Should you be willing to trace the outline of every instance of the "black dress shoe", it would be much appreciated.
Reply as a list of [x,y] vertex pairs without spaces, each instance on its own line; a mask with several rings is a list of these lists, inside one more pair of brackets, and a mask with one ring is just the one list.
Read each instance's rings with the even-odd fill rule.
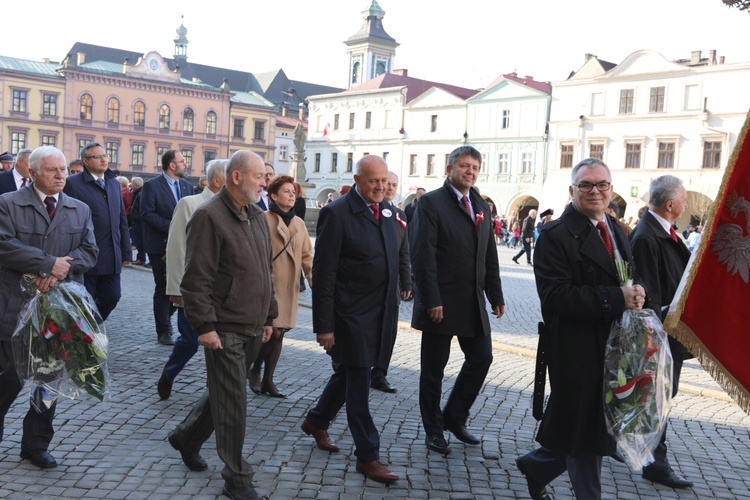
[[286,398],[286,395],[280,392],[277,388],[273,382],[261,382],[261,394],[267,394],[271,397],[276,398]]
[[693,483],[682,478],[676,474],[671,467],[661,468],[651,466],[647,466],[642,469],[642,477],[655,483],[661,484],[673,488],[689,488],[693,487]]
[[427,447],[432,450],[442,454],[446,455],[450,453],[450,449],[443,435],[441,434],[437,434],[435,435],[428,435],[425,440]]
[[261,498],[251,484],[249,485],[241,487],[234,487],[225,482],[222,494],[227,497],[234,500],[255,500]]
[[174,345],[174,342],[171,335],[168,333],[162,333],[164,334],[159,334],[157,339],[160,344],[165,345]]
[[445,424],[445,429],[449,431],[454,434],[456,438],[463,442],[467,444],[474,445],[480,444],[481,440],[472,434],[467,430],[465,426],[461,425],[450,424]]
[[157,392],[161,400],[165,400],[169,398],[171,394],[173,383],[168,380],[166,376],[165,370],[163,370],[160,378],[157,383]]
[[518,259],[517,261],[517,257],[513,257],[512,259],[514,263],[519,264]]
[[46,450],[38,449],[32,450],[22,450],[20,453],[21,458],[30,460],[35,465],[43,469],[52,468],[56,467],[58,465],[54,457]]
[[516,459],[516,463],[517,467],[522,474],[526,478],[529,494],[532,500],[552,500],[548,494],[546,490],[546,485],[541,485],[532,480],[527,474],[525,467],[522,461],[521,457]]
[[388,393],[396,393],[397,389],[389,384],[386,378],[381,378],[379,379],[371,380],[371,388],[377,390]]
[[168,441],[173,448],[179,452],[184,464],[190,469],[194,471],[205,471],[208,467],[206,462],[198,452],[193,452],[182,449],[171,434],[168,437]]

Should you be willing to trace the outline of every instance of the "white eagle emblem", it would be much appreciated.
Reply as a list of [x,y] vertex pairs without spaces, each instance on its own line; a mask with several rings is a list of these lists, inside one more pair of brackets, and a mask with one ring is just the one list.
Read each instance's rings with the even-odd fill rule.
[[730,208],[730,215],[735,220],[741,211],[745,217],[745,231],[740,225],[727,223],[718,226],[711,239],[712,249],[719,262],[727,267],[727,271],[732,275],[738,274],[746,284],[750,279],[750,203],[743,197],[738,197],[735,192],[727,197],[727,204]]

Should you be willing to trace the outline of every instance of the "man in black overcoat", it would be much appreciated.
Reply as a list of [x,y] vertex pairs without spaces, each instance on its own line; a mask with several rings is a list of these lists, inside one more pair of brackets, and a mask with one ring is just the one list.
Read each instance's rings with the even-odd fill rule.
[[[673,226],[687,208],[687,193],[680,179],[672,175],[663,175],[651,181],[649,207],[630,236],[630,241],[635,264],[647,290],[646,303],[644,307],[655,311],[662,321],[665,319],[691,254],[685,244],[677,235]],[[654,451],[654,462],[643,469],[642,474],[644,478],[674,488],[683,488],[692,487],[693,483],[675,474],[667,459],[666,423],[659,443]],[[692,357],[684,346],[670,335],[669,343],[673,358],[673,398],[677,393],[683,360]]]
[[599,159],[587,158],[573,168],[569,190],[572,200],[560,218],[544,225],[536,245],[534,269],[545,326],[539,342],[546,342],[551,393],[541,421],[536,439],[542,446],[516,460],[517,466],[526,477],[532,499],[547,499],[546,484],[567,470],[576,497],[580,499],[601,498],[601,457],[616,454],[616,443],[607,432],[603,408],[603,366],[605,347],[613,320],[619,318],[626,309],[640,310],[645,300],[645,289],[640,285],[620,286],[613,258],[618,249],[624,260],[631,261],[630,248],[626,236],[613,217],[605,214],[612,195],[611,175],[607,166]]
[[319,448],[333,453],[340,449],[328,436],[327,429],[345,402],[347,419],[355,445],[356,469],[367,477],[380,482],[389,483],[398,479],[379,459],[379,435],[371,416],[368,402],[372,367],[378,363],[379,356],[394,328],[398,317],[397,294],[399,251],[395,227],[397,223],[388,203],[384,201],[388,172],[386,162],[378,156],[368,155],[358,161],[354,187],[345,195],[323,208],[319,215],[313,266],[313,326],[317,341],[333,358],[334,371],[317,404],[308,414],[302,425],[302,431],[314,437]]
[[[481,166],[481,154],[474,147],[464,146],[456,149],[449,156],[446,169],[447,179],[442,187],[422,196],[411,224],[410,248],[415,287],[415,302],[413,310],[412,327],[423,332],[421,346],[420,407],[428,448],[444,454],[450,451],[443,434],[444,430],[449,431],[466,444],[479,444],[480,440],[465,429],[469,411],[483,384],[492,361],[491,332],[487,310],[488,301],[494,315],[499,318],[504,314],[505,306],[502,291],[492,219],[488,205],[474,188]],[[465,360],[445,407],[440,409],[442,382],[445,367],[449,358],[451,341],[454,335],[458,337]]]

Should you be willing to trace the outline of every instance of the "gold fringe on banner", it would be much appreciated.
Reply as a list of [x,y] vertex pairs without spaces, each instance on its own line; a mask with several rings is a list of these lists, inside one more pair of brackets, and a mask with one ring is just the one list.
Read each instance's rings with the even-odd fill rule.
[[693,282],[706,252],[709,251],[710,245],[718,220],[718,216],[727,198],[727,185],[734,171],[735,166],[740,153],[744,147],[750,148],[750,143],[745,144],[750,128],[750,113],[748,113],[723,177],[715,202],[710,208],[706,225],[709,231],[704,230],[701,242],[693,258],[689,270],[683,277],[678,290],[676,307],[671,307],[667,317],[664,322],[664,326],[668,333],[681,342],[691,352],[710,375],[738,404],[746,413],[750,414],[750,391],[746,388],[721,365],[692,330],[685,324],[680,319],[684,310],[687,297],[691,290]]

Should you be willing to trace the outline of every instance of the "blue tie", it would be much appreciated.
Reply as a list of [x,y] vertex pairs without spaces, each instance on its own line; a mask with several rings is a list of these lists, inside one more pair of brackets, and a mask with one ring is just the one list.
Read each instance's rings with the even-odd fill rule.
[[180,199],[180,194],[179,181],[176,181],[174,184],[174,188],[176,201],[179,201]]
[[103,178],[100,178],[96,179],[96,184],[97,182],[98,186],[104,190],[106,190],[105,187],[105,183]]

